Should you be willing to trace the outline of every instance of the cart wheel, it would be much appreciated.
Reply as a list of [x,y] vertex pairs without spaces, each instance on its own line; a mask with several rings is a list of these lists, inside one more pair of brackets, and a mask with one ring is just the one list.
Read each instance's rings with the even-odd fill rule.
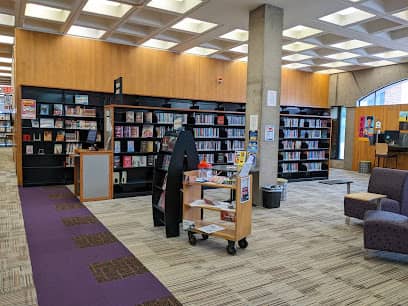
[[236,254],[235,241],[228,241],[228,244],[226,248],[228,254],[233,255],[235,255]]
[[248,244],[247,240],[245,239],[247,238],[244,238],[238,241],[238,243],[239,247],[243,249],[247,248]]
[[206,240],[210,237],[206,234],[202,234],[202,239],[204,240]]
[[192,232],[188,232],[188,237],[190,245],[194,246],[194,244],[195,246],[197,241],[196,238]]

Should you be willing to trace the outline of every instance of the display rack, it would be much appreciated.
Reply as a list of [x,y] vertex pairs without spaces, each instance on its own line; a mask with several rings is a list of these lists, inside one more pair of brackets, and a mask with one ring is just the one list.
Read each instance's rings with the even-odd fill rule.
[[278,168],[278,176],[292,181],[314,180],[327,179],[329,175],[330,149],[331,139],[331,119],[329,110],[320,108],[306,108],[288,107],[281,110],[280,118]]
[[153,179],[153,186],[152,205],[154,226],[165,226],[166,230],[166,238],[179,236],[179,225],[182,220],[182,205],[180,189],[182,189],[183,171],[196,169],[199,162],[193,136],[190,131],[168,131],[163,138],[155,165]]
[[[211,236],[224,239],[228,241],[226,249],[229,254],[236,255],[236,242],[244,250],[248,245],[246,238],[251,234],[252,213],[252,175],[242,178],[238,176],[233,184],[220,184],[208,182],[197,182],[196,179],[199,175],[199,170],[189,171],[184,173],[185,176],[183,184],[183,226],[188,232],[189,241],[191,245],[195,245],[197,241],[195,234],[200,234],[205,241]],[[235,194],[236,203],[234,208],[223,208],[206,204],[198,205],[192,204],[197,200],[202,200],[203,191],[203,187],[208,188],[231,189]],[[203,217],[202,210],[210,210],[220,212],[221,216],[225,214],[229,216],[229,221],[224,220],[219,222],[208,221]],[[222,227],[223,229],[210,234],[199,229],[209,225],[217,225]]]
[[13,105],[13,94],[0,93],[0,147],[9,147],[13,146],[13,142],[14,130],[13,125],[14,121],[13,118],[14,114]]

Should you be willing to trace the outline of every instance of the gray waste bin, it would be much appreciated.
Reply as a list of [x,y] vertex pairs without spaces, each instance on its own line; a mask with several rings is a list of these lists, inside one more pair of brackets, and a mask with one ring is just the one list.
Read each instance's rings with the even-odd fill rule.
[[281,197],[282,187],[277,185],[268,185],[263,187],[262,188],[262,197],[263,207],[266,208],[276,208],[280,207],[280,203]]

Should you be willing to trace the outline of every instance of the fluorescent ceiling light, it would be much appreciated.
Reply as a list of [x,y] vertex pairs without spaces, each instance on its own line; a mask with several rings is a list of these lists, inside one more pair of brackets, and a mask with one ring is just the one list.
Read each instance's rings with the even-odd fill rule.
[[0,76],[7,77],[11,77],[11,73],[0,72]]
[[93,38],[99,38],[104,35],[106,31],[92,28],[84,27],[80,26],[72,25],[67,34],[72,35],[84,37]]
[[322,32],[322,31],[317,29],[301,25],[300,25],[293,27],[283,31],[283,36],[284,36],[296,39],[301,39],[317,34]]
[[283,49],[286,50],[295,52],[299,52],[311,49],[317,46],[312,44],[300,42],[295,42],[283,46]]
[[325,57],[337,60],[342,60],[354,58],[361,56],[359,55],[354,53],[348,52],[341,52],[343,53],[339,53],[328,55]]
[[393,14],[393,16],[406,20],[408,20],[408,10],[403,10],[405,11],[402,11],[398,13]]
[[88,0],[86,4],[83,9],[83,11],[98,14],[111,16],[120,18],[121,17],[127,13],[132,7],[132,6],[127,4],[121,3],[115,1],[101,0]]
[[331,68],[335,68],[349,66],[353,64],[349,63],[340,61],[336,61],[338,62],[333,62],[321,65],[321,66]]
[[202,21],[197,19],[189,18],[185,18],[180,21],[174,25],[173,24],[172,28],[185,31],[197,33],[202,33],[211,29],[217,26],[218,25],[213,23]]
[[183,14],[190,10],[196,6],[202,3],[202,1],[200,0],[181,0],[183,1],[177,0],[151,0],[147,5],[148,7],[152,7],[168,11],[170,11],[178,13]]
[[328,69],[324,70],[316,71],[316,73],[327,74],[333,74],[345,72],[344,70],[336,69]]
[[230,51],[241,53],[248,53],[248,44],[244,44],[239,46],[238,46],[230,49]]
[[153,48],[161,49],[165,49],[166,50],[171,48],[178,44],[176,43],[167,41],[156,39],[149,39],[149,40],[143,43],[142,46]]
[[71,11],[51,7],[37,4],[29,3],[26,4],[25,12],[25,16],[55,21],[60,22],[65,22],[67,19]]
[[396,64],[395,62],[384,60],[379,60],[381,61],[376,61],[364,63],[364,65],[372,66],[375,67],[391,65]]
[[311,66],[310,65],[299,63],[293,63],[284,65],[282,66],[289,69],[298,69],[303,68]]
[[350,40],[348,41],[347,41],[331,45],[331,47],[337,48],[345,50],[350,50],[364,47],[369,46],[372,44],[370,43],[359,40]]
[[219,37],[221,38],[230,40],[239,41],[243,42],[248,40],[248,31],[237,29],[234,30],[225,34]]
[[239,58],[238,57],[237,61],[246,62],[248,61],[248,57],[246,55],[245,57]]
[[3,71],[10,71],[13,69],[11,67],[7,66],[0,66],[0,70]]
[[359,9],[352,7],[350,7],[343,10],[324,16],[320,18],[319,19],[326,22],[335,24],[340,26],[344,26],[368,19],[375,16],[375,15]]
[[205,56],[210,55],[218,51],[219,50],[209,48],[199,47],[193,47],[193,48],[186,50],[185,53],[193,54],[196,55]]
[[0,35],[0,43],[5,44],[14,44],[14,37],[12,36],[4,35]]
[[300,54],[292,54],[294,55],[289,55],[282,58],[283,60],[292,61],[301,61],[303,60],[312,58],[312,56]]
[[1,25],[14,26],[15,24],[15,17],[13,15],[1,14],[0,15],[0,23]]
[[12,63],[12,58],[4,57],[0,57],[0,63]]
[[393,58],[397,58],[401,57],[408,56],[408,52],[401,51],[397,50],[393,51],[389,51],[381,53],[375,54],[374,55],[374,56],[387,59]]

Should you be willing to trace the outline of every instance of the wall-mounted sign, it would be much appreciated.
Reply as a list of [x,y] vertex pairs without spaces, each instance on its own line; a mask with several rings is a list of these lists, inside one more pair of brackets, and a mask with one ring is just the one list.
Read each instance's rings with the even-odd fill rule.
[[375,129],[381,129],[382,123],[381,125],[381,121],[376,121],[375,125]]
[[257,131],[258,129],[258,115],[250,115],[250,129],[248,130],[253,131]]
[[272,90],[268,90],[267,93],[267,99],[266,103],[268,105],[266,106],[273,107],[277,105],[277,91]]
[[270,125],[265,125],[265,141],[268,142],[273,142],[274,140],[274,136],[275,132],[274,130],[274,126]]
[[21,102],[21,118],[24,119],[36,119],[36,100],[28,99],[22,99]]

